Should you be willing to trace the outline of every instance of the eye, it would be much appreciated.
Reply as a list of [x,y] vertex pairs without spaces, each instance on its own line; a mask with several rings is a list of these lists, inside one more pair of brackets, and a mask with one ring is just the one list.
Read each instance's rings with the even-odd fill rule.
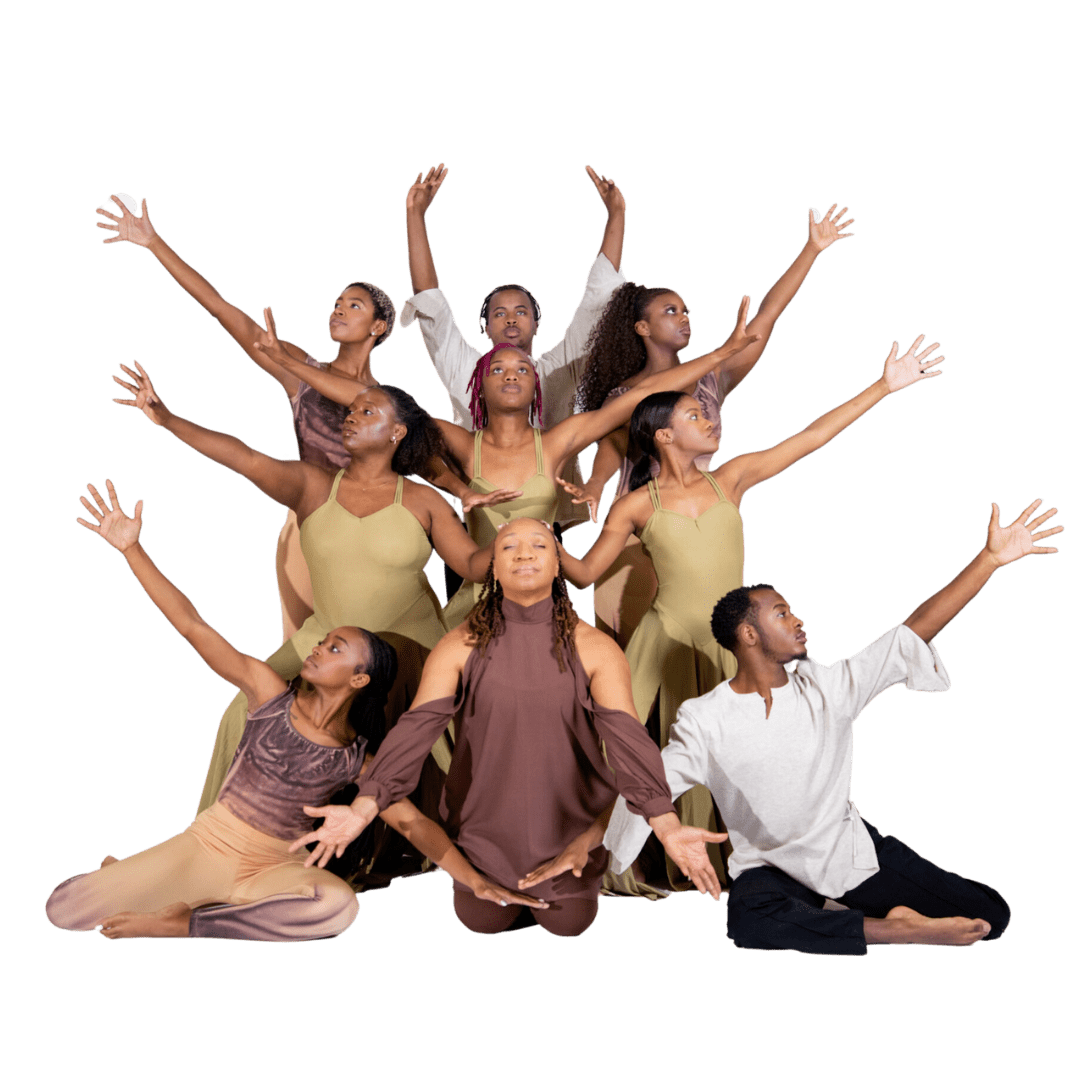
[[333,652],[340,652],[339,648],[335,645],[331,645],[330,647],[330,651]]

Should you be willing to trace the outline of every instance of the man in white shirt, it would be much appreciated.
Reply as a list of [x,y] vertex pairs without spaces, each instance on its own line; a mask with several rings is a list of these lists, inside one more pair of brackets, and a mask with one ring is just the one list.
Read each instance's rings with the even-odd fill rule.
[[[863,955],[868,943],[912,942],[962,944],[1000,936],[1009,920],[1009,908],[995,890],[938,868],[893,837],[883,837],[861,818],[850,798],[853,720],[877,693],[902,680],[910,689],[945,690],[950,682],[931,640],[976,594],[997,568],[1030,553],[1054,553],[1033,543],[1062,530],[1034,531],[1057,511],[1053,509],[1028,522],[1040,503],[1036,500],[1010,527],[1002,528],[994,504],[985,548],[949,585],[925,602],[902,624],[850,659],[827,667],[808,660],[802,622],[769,584],[734,589],[717,604],[712,619],[713,636],[738,659],[737,676],[681,707],[663,758],[673,799],[699,782],[710,788],[733,844],[728,872],[733,880],[728,905],[728,935],[741,947]],[[646,837],[619,803],[604,840],[613,853],[613,869],[621,873],[634,859]],[[827,897],[850,910],[822,910]]]
[[[492,345],[508,343],[524,351],[531,359],[541,380],[545,425],[550,427],[572,414],[587,339],[615,289],[625,281],[619,270],[625,223],[625,202],[614,182],[586,167],[608,212],[601,248],[588,276],[585,294],[562,340],[537,358],[532,356],[533,339],[540,320],[540,307],[531,293],[520,285],[501,285],[486,296],[481,308],[481,324]],[[468,384],[481,351],[466,343],[458,329],[445,296],[441,293],[426,232],[425,214],[448,171],[441,165],[430,170],[425,179],[418,176],[407,197],[407,223],[410,271],[414,296],[405,303],[400,320],[403,327],[418,318],[427,350],[451,398],[455,423],[470,428]],[[588,518],[588,505],[573,506],[567,493],[561,492],[557,520],[564,527]],[[581,485],[580,471],[574,458],[566,475],[569,481]]]

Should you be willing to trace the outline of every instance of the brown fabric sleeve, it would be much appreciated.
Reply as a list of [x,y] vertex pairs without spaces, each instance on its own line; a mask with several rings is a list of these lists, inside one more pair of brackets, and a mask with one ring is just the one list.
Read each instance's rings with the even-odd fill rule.
[[649,736],[645,727],[624,711],[605,708],[593,700],[590,706],[597,733],[604,742],[608,764],[615,775],[615,786],[624,797],[630,810],[647,819],[675,811],[666,779],[660,752]]
[[403,714],[381,744],[366,774],[359,779],[359,795],[375,798],[380,811],[411,794],[419,783],[424,761],[456,712],[456,700],[454,696],[446,696],[426,703]]

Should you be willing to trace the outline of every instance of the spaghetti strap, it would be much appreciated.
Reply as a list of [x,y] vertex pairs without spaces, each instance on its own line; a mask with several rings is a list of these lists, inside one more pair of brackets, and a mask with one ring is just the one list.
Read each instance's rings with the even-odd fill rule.
[[728,502],[728,501],[715,479],[710,472],[702,471],[702,475],[706,478],[713,488],[722,502]]
[[401,505],[402,501],[404,476],[400,474],[398,476],[394,498],[394,505]]
[[340,481],[344,473],[344,467],[337,472],[337,473],[334,479],[329,497],[327,501],[337,501],[337,493]]
[[537,429],[533,428],[535,456],[536,456],[536,470],[537,474],[543,475],[544,471],[544,463],[541,432]]
[[476,477],[482,476],[481,455],[481,449],[482,429],[475,432],[474,439],[474,461],[473,476]]
[[648,489],[654,511],[662,509],[657,486],[654,480],[650,479],[648,482]]

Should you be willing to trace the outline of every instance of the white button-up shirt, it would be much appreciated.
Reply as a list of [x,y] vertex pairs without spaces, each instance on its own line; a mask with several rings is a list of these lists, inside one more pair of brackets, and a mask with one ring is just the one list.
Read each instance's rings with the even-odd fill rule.
[[[548,351],[532,359],[542,385],[545,427],[550,427],[572,414],[577,386],[584,372],[584,355],[589,336],[612,294],[626,280],[601,253],[591,267],[584,295],[562,340]],[[425,345],[439,376],[450,395],[455,423],[471,430],[468,384],[481,351],[466,342],[457,327],[448,303],[439,288],[417,293],[406,302],[401,314],[401,324],[405,326],[418,318]],[[563,524],[587,520],[588,505],[572,506],[565,492],[561,492],[557,519]],[[575,457],[566,473],[571,482],[582,483]]]
[[[872,876],[879,869],[872,840],[850,797],[853,721],[876,694],[902,680],[910,690],[946,690],[950,681],[935,649],[902,624],[850,659],[826,667],[811,660],[797,661],[784,686],[772,689],[772,706],[766,718],[764,700],[758,693],[736,694],[726,681],[707,694],[683,703],[662,756],[673,799],[697,783],[705,784],[713,795],[734,849],[728,865],[732,878],[753,867],[773,866],[823,896],[837,898]],[[605,836],[605,844],[613,853],[613,869],[620,873],[633,862],[647,837],[649,828],[619,800]]]

